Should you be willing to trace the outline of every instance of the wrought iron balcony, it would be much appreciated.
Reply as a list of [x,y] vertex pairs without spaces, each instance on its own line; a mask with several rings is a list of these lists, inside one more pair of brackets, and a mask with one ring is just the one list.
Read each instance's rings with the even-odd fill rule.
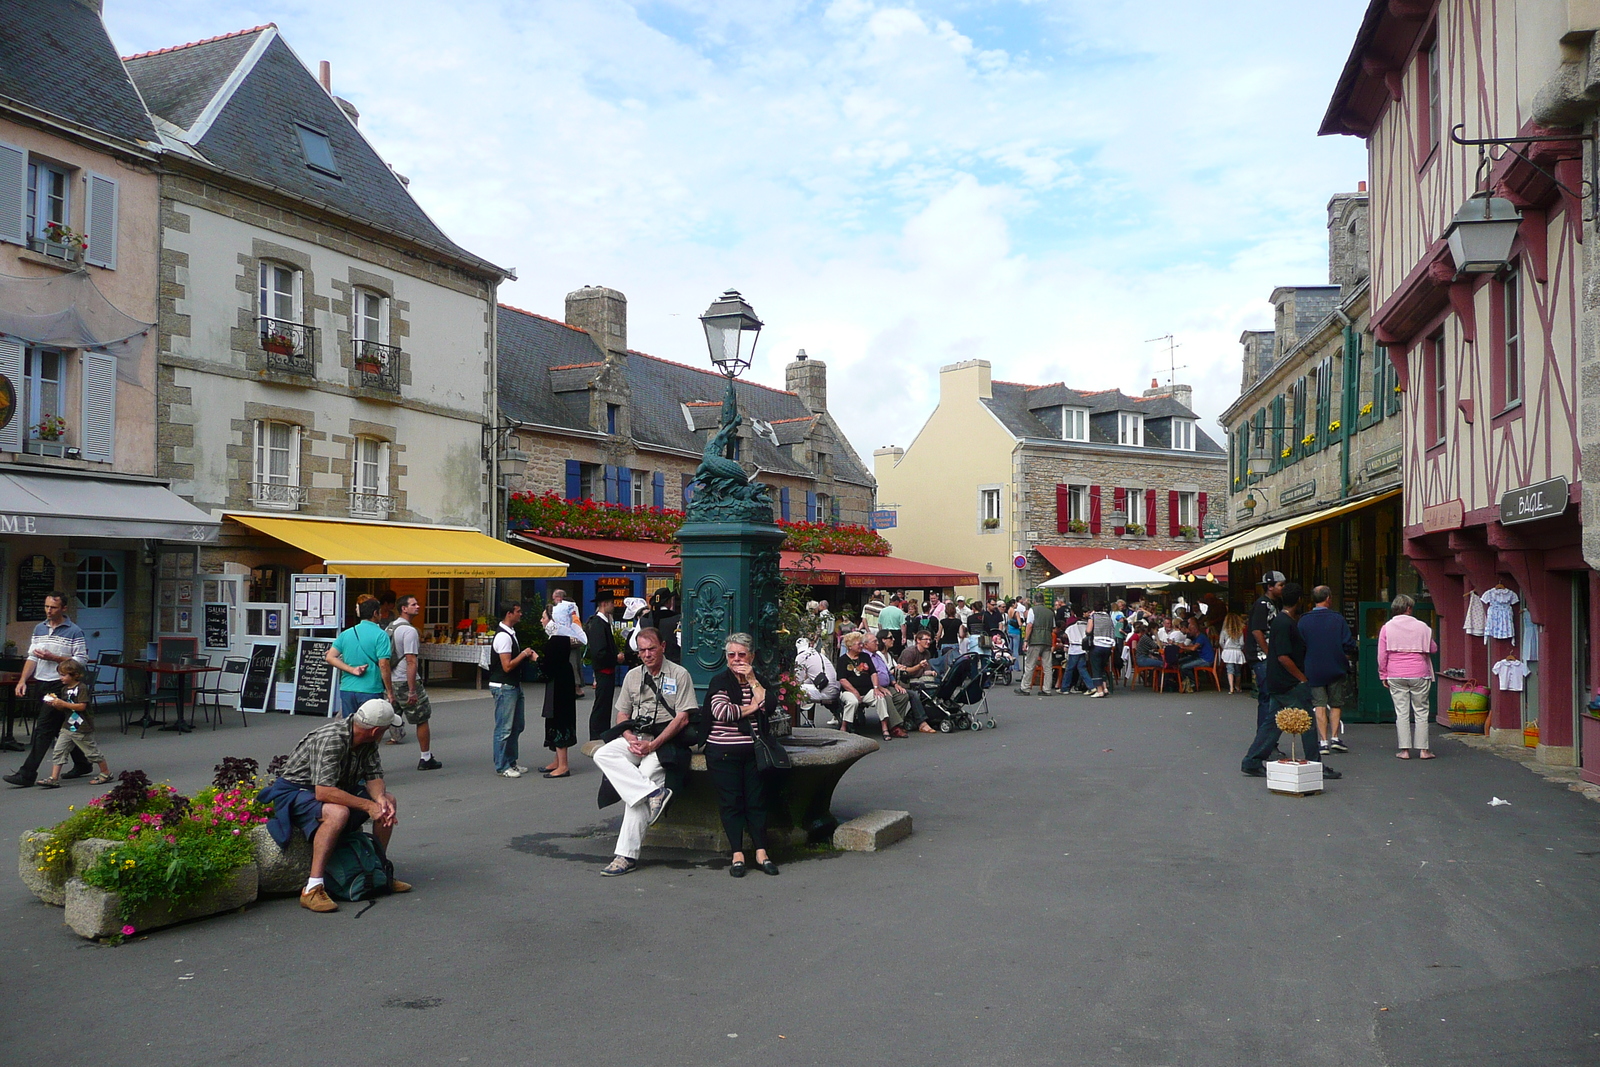
[[370,518],[386,518],[396,511],[393,496],[376,494],[352,489],[350,496],[350,512],[352,516]]
[[297,510],[308,501],[308,490],[300,485],[271,482],[251,482],[251,498],[256,507],[280,510]]
[[355,365],[362,386],[379,389],[396,394],[400,393],[399,370],[400,348],[371,341],[358,339],[353,342],[353,352]]
[[259,343],[266,356],[268,368],[314,377],[316,366],[316,328],[295,322],[262,316],[257,318]]

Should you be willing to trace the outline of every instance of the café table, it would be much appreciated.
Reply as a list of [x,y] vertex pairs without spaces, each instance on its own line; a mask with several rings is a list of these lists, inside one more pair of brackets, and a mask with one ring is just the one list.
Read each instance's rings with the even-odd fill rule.
[[173,723],[165,723],[159,727],[160,731],[187,733],[193,730],[192,723],[183,719],[188,677],[217,670],[209,665],[195,665],[146,661],[123,662],[119,666],[126,670],[139,671],[153,677],[154,685],[146,683],[145,714],[138,724],[141,728],[141,735],[156,722],[150,714],[153,698],[160,685],[160,675],[175,675],[177,696],[175,702],[177,717]]

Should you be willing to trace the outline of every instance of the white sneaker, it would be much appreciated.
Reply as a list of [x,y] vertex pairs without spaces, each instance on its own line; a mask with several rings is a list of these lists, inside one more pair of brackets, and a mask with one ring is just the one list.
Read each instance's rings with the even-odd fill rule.
[[516,779],[522,777],[523,772],[514,766],[503,771],[497,772],[501,777]]
[[660,818],[673,796],[673,791],[663,786],[657,793],[648,798],[649,825],[653,825]]
[[526,774],[530,772],[530,768],[519,763],[514,765],[516,770],[521,774]]

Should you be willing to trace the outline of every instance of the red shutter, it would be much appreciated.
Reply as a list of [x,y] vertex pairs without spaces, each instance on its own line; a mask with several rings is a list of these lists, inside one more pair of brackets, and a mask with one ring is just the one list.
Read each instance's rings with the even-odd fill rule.
[[1057,526],[1057,533],[1067,533],[1070,516],[1069,486],[1062,484],[1057,484],[1056,488]]
[[1090,503],[1089,524],[1090,534],[1100,535],[1102,523],[1101,500],[1101,486],[1092,484],[1089,488]]
[[1179,536],[1180,519],[1179,508],[1179,493],[1174,490],[1168,493],[1169,522],[1170,536],[1175,537]]
[[[1120,513],[1126,514],[1127,508],[1127,489],[1119,487],[1114,489],[1114,510]],[[1113,533],[1118,536],[1122,536],[1126,531],[1126,525],[1113,527]]]
[[1197,534],[1204,525],[1207,512],[1207,494],[1201,491],[1197,497]]
[[1146,493],[1146,507],[1144,519],[1145,532],[1147,536],[1156,536],[1158,529],[1156,522],[1157,512],[1157,491],[1150,488]]

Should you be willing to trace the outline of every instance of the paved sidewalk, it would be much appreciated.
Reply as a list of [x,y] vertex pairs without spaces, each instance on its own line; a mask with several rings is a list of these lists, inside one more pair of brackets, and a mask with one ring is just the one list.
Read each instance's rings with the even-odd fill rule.
[[[13,879],[0,879],[6,948],[4,1042],[9,1063],[196,1065],[351,1060],[394,1063],[1036,1065],[1556,1065],[1600,1062],[1593,1007],[1600,995],[1600,808],[1490,754],[1439,743],[1433,763],[1394,760],[1392,727],[1351,727],[1353,752],[1331,758],[1346,774],[1319,798],[1281,798],[1236,769],[1254,728],[1249,698],[1118,693],[1113,699],[992,698],[999,730],[896,741],[846,775],[835,804],[841,818],[884,806],[913,811],[916,835],[881,854],[815,853],[785,858],[781,877],[728,878],[721,858],[648,852],[638,874],[601,880],[618,809],[596,810],[597,772],[579,756],[571,780],[498,780],[489,771],[490,702],[454,701],[434,715],[439,772],[416,772],[414,746],[382,750],[404,813],[392,852],[414,893],[320,917],[281,899],[109,948],[82,943]],[[101,735],[115,771],[134,764],[185,789],[199,788],[224,754],[270,759],[313,723],[268,715],[186,737]],[[0,829],[8,842],[92,794],[84,787],[0,792]],[[523,763],[540,764],[542,728],[533,699]],[[79,1031],[56,1020],[93,1019]]]

